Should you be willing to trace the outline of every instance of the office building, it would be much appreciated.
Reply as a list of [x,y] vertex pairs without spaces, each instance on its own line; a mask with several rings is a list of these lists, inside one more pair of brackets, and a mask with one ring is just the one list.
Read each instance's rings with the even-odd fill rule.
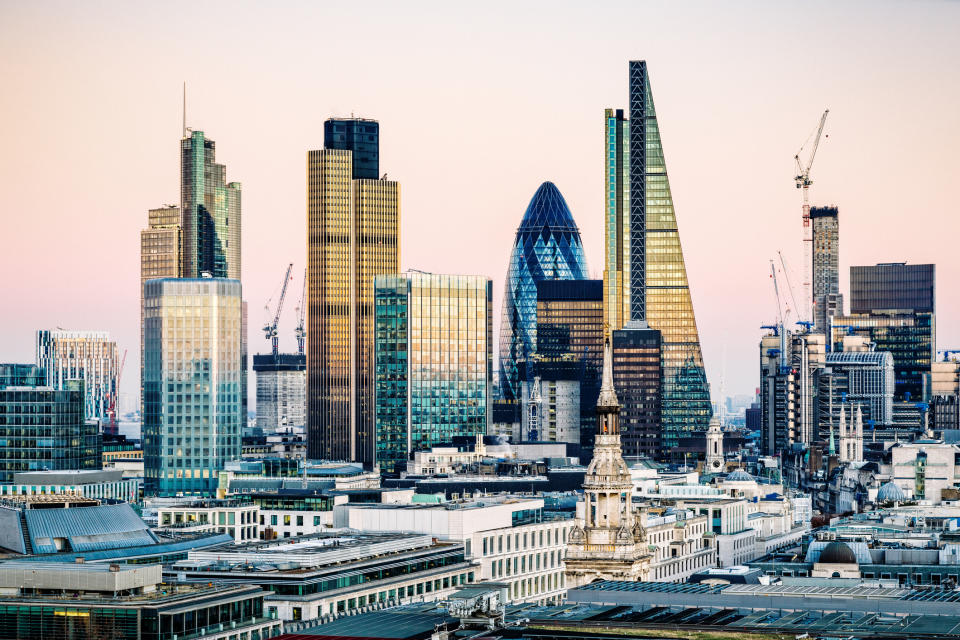
[[521,375],[521,429],[513,441],[538,441],[580,444],[582,431],[581,416],[582,399],[581,390],[582,363],[569,359],[543,361],[538,356],[532,362],[524,363],[522,367],[531,366],[535,368],[533,380]]
[[818,434],[817,407],[817,382],[818,370],[824,366],[826,351],[825,338],[822,334],[805,332],[795,333],[780,328],[761,338],[760,346],[760,414],[761,448],[764,454],[772,456],[784,451],[794,442],[808,445],[825,434]]
[[66,380],[60,389],[45,385],[43,370],[35,366],[15,364],[0,364],[0,381],[10,385],[0,387],[0,483],[10,483],[18,472],[35,471],[96,470],[101,468],[101,450],[102,442],[97,422],[85,419],[85,394],[83,380]]
[[412,454],[452,440],[456,436],[485,435],[489,423],[492,388],[492,283],[487,277],[431,274],[411,272],[407,274],[381,275],[375,278],[374,306],[376,462],[383,471],[403,471]]
[[142,482],[139,478],[123,478],[123,470],[99,470],[41,471],[15,473],[10,484],[0,484],[0,499],[12,499],[16,496],[42,496],[62,494],[70,494],[88,499],[101,501],[118,500],[133,503],[139,501]]
[[215,162],[215,141],[208,139],[202,131],[185,130],[181,143],[181,258],[180,277],[197,278],[208,272],[214,278],[241,279],[241,186],[239,182],[226,182],[226,166]]
[[564,198],[552,182],[544,182],[537,190],[528,205],[516,234],[507,271],[500,329],[499,383],[501,396],[507,400],[517,400],[520,395],[520,363],[532,358],[537,352],[537,282],[543,280],[582,280],[587,278],[587,264],[578,228]]
[[712,409],[680,239],[646,62],[632,60],[629,64],[629,120],[623,110],[606,110],[605,115],[605,253],[604,282],[605,320],[612,330],[625,329],[632,322],[641,329],[645,323],[661,332],[662,348],[661,422],[663,447],[668,451],[678,446],[680,436],[691,432],[707,430]]
[[256,427],[266,433],[270,433],[289,427],[304,427],[306,423],[306,356],[301,354],[267,354],[253,356],[253,370],[256,375]]
[[810,218],[812,222],[813,312],[814,330],[826,333],[831,318],[836,315],[843,315],[843,298],[839,288],[839,240],[838,207],[810,207]]
[[144,287],[145,305],[144,338],[145,345],[143,430],[145,491],[148,495],[212,494],[217,488],[217,474],[227,461],[239,457],[243,417],[241,413],[241,286],[239,281],[219,278],[150,279]]
[[864,352],[834,352],[826,354],[825,365],[819,372],[817,395],[819,430],[820,437],[824,437],[830,424],[837,426],[842,405],[846,404],[848,415],[853,405],[859,405],[865,422],[880,425],[893,425],[894,375],[893,356],[888,352],[868,351]]
[[569,513],[546,512],[543,499],[511,496],[494,496],[478,500],[464,499],[449,503],[401,505],[348,505],[334,507],[334,524],[366,532],[411,532],[463,544],[467,560],[478,563],[475,579],[479,581],[496,581],[507,585],[507,602],[557,602],[562,600],[565,589],[563,557],[569,532],[574,522]]
[[84,418],[108,422],[111,411],[115,411],[118,397],[118,378],[119,362],[116,342],[112,340],[107,332],[91,331],[38,330],[36,334],[36,363],[46,374],[46,384],[56,389],[63,389],[68,380],[83,380],[85,389]]
[[[375,445],[373,365],[374,305],[373,287],[375,276],[399,272],[399,183],[378,178],[378,126],[373,120],[329,120],[324,128],[332,133],[325,141],[325,148],[307,152],[308,203],[307,208],[307,328],[308,458],[354,460],[373,464]],[[337,139],[339,125],[355,131],[350,149],[345,131],[343,140]]]
[[186,561],[173,563],[169,573],[188,583],[205,584],[212,582],[225,585],[257,585],[271,590],[264,603],[268,615],[286,621],[314,620],[323,617],[358,613],[371,607],[393,606],[402,603],[443,600],[461,585],[475,581],[476,565],[466,559],[462,544],[438,541],[429,535],[405,533],[360,533],[341,530],[302,537],[260,542],[251,542],[227,548],[190,552]]
[[576,366],[580,403],[579,429],[581,436],[581,445],[590,446],[596,430],[596,402],[599,392],[603,353],[603,280],[542,280],[537,282],[537,344],[538,368],[542,378],[549,375],[550,362],[573,362]]
[[662,439],[661,390],[662,375],[661,364],[661,333],[654,329],[629,329],[614,331],[612,336],[613,378],[620,404],[619,423],[621,444],[624,457],[635,459],[640,457],[655,458],[664,453]]
[[917,313],[935,313],[935,264],[882,263],[872,266],[851,266],[850,271],[851,305],[851,314],[872,313],[884,311],[911,311]]
[[85,640],[97,638],[116,640],[171,640],[202,637],[208,640],[266,640],[281,634],[283,627],[279,620],[264,615],[263,604],[265,592],[258,587],[248,586],[179,585],[163,582],[161,564],[135,564],[35,562],[24,560],[0,562],[0,638],[55,638],[59,640]]
[[833,319],[832,342],[833,350],[841,350],[845,337],[859,336],[872,343],[876,352],[888,352],[893,356],[895,382],[894,401],[918,401],[923,398],[924,380],[929,377],[935,353],[935,315],[929,312],[897,311],[877,311],[869,313],[855,313],[845,316],[837,316]]

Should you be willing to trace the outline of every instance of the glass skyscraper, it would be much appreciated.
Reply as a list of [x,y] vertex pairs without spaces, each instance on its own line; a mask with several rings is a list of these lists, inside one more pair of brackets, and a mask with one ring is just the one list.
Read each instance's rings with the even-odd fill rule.
[[427,450],[438,444],[452,442],[454,436],[470,436],[486,433],[490,414],[492,383],[492,282],[486,277],[410,273],[377,276],[375,283],[375,365],[376,460],[382,471],[402,471],[413,452]]
[[896,310],[920,313],[935,313],[935,264],[882,263],[872,266],[850,266],[851,313],[867,313]]
[[[307,152],[308,203],[307,208],[307,424],[308,458],[374,462],[373,362],[374,277],[399,272],[399,220],[400,184],[376,177],[379,153],[368,145],[378,143],[378,129],[371,120],[330,120],[324,127],[330,130],[326,148]],[[337,130],[340,125],[355,132],[352,138]],[[354,164],[355,156],[364,160],[359,166]]]
[[324,149],[330,149],[349,150],[353,155],[353,179],[370,179],[375,180],[380,178],[379,169],[379,123],[374,119],[328,119],[324,124]]
[[187,278],[197,278],[208,272],[214,278],[240,279],[241,269],[241,186],[239,182],[226,182],[226,167],[215,160],[215,142],[205,137],[204,132],[194,130],[181,140],[181,216],[182,236],[180,276]]
[[150,495],[213,494],[218,486],[218,474],[226,462],[240,457],[242,417],[241,324],[241,286],[239,281],[230,279],[202,278],[198,279],[153,279],[144,285],[144,418],[143,427],[145,491]]
[[662,333],[662,383],[661,388],[662,444],[665,451],[677,447],[680,436],[690,432],[707,430],[712,412],[708,386],[656,114],[645,61],[630,61],[629,66],[629,121],[622,110],[606,110],[605,115],[605,317],[611,330],[648,325]]
[[108,332],[91,331],[39,330],[36,333],[36,364],[46,372],[46,384],[56,389],[64,389],[67,381],[80,379],[84,381],[85,397],[85,418],[107,422],[109,409],[118,401],[117,375],[119,366],[117,345]]
[[537,282],[544,280],[582,280],[587,278],[587,265],[578,228],[562,195],[552,182],[544,182],[538,189],[529,203],[517,232],[507,271],[500,334],[499,382],[501,395],[507,400],[517,400],[520,396],[520,364],[537,353]]
[[11,483],[15,473],[29,471],[97,470],[101,468],[102,442],[96,421],[85,419],[85,395],[83,379],[67,380],[57,389],[47,385],[43,369],[32,365],[12,364],[0,364],[0,482]]

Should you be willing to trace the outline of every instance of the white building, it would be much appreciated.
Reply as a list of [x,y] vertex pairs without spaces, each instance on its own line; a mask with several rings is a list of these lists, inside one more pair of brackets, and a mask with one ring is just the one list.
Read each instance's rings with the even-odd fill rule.
[[478,579],[502,582],[509,585],[510,602],[559,602],[565,594],[563,557],[568,534],[574,523],[572,519],[553,520],[543,514],[543,499],[496,497],[426,505],[339,505],[334,508],[334,525],[369,532],[406,532],[428,534],[441,539],[463,542],[467,559],[474,559],[480,563]]
[[36,335],[36,364],[44,369],[48,385],[61,390],[66,380],[83,379],[85,388],[85,417],[89,419],[109,420],[108,410],[115,405],[118,390],[117,381],[119,366],[117,344],[106,331],[93,331],[37,330]]
[[253,503],[241,500],[157,498],[147,502],[147,508],[156,510],[158,529],[167,529],[184,533],[200,533],[211,532],[226,533],[232,536],[236,544],[257,540],[260,536],[259,512],[261,507]]
[[715,537],[716,542],[718,567],[726,567],[743,564],[757,558],[756,544],[758,536],[756,530],[748,524],[748,500],[735,498],[692,498],[677,500],[677,507],[688,509],[697,514],[707,516],[710,524],[710,529]]
[[944,489],[956,488],[960,479],[960,465],[956,464],[960,456],[960,447],[937,440],[920,440],[910,443],[898,443],[890,448],[891,464],[889,469],[884,468],[880,471],[889,473],[893,482],[904,491],[907,496],[917,501],[935,505],[941,502]]
[[268,354],[253,356],[253,369],[256,375],[256,426],[266,432],[270,433],[286,427],[303,427],[306,423],[306,356],[301,354]]
[[121,500],[132,503],[139,501],[142,480],[138,478],[124,478],[123,470],[80,470],[78,471],[45,471],[14,473],[13,483],[0,485],[0,498],[17,495],[40,495],[71,494],[97,500]]
[[717,552],[710,526],[709,519],[706,515],[696,515],[690,510],[671,510],[674,512],[661,515],[641,512],[637,516],[643,524],[648,553],[652,555],[648,570],[642,578],[647,581],[666,582],[683,582],[693,574],[715,566],[717,562]]

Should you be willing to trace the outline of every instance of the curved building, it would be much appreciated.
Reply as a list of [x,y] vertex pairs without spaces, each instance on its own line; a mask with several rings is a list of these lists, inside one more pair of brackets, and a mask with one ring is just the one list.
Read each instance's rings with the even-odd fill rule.
[[520,395],[518,364],[536,351],[537,282],[545,280],[582,280],[587,278],[587,266],[578,228],[562,195],[552,182],[544,182],[537,190],[527,208],[517,232],[507,271],[505,291],[500,330],[500,353],[499,376],[501,397],[508,400],[517,400]]

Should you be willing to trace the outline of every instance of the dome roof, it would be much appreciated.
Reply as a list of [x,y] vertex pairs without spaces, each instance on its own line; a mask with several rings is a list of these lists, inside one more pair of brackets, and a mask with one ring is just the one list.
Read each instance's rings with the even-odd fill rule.
[[901,502],[906,500],[906,496],[903,490],[892,481],[889,481],[881,486],[877,494],[877,501],[882,502]]
[[819,563],[838,564],[857,564],[856,554],[850,547],[842,542],[837,541],[833,541],[824,548],[821,552],[819,558]]
[[726,476],[725,481],[735,481],[733,482],[742,481],[755,481],[755,479],[752,475],[741,469],[737,469]]
[[554,183],[547,181],[540,185],[530,201],[520,224],[520,231],[539,231],[544,227],[549,227],[552,232],[571,232],[579,234],[579,231],[568,206],[562,195]]

